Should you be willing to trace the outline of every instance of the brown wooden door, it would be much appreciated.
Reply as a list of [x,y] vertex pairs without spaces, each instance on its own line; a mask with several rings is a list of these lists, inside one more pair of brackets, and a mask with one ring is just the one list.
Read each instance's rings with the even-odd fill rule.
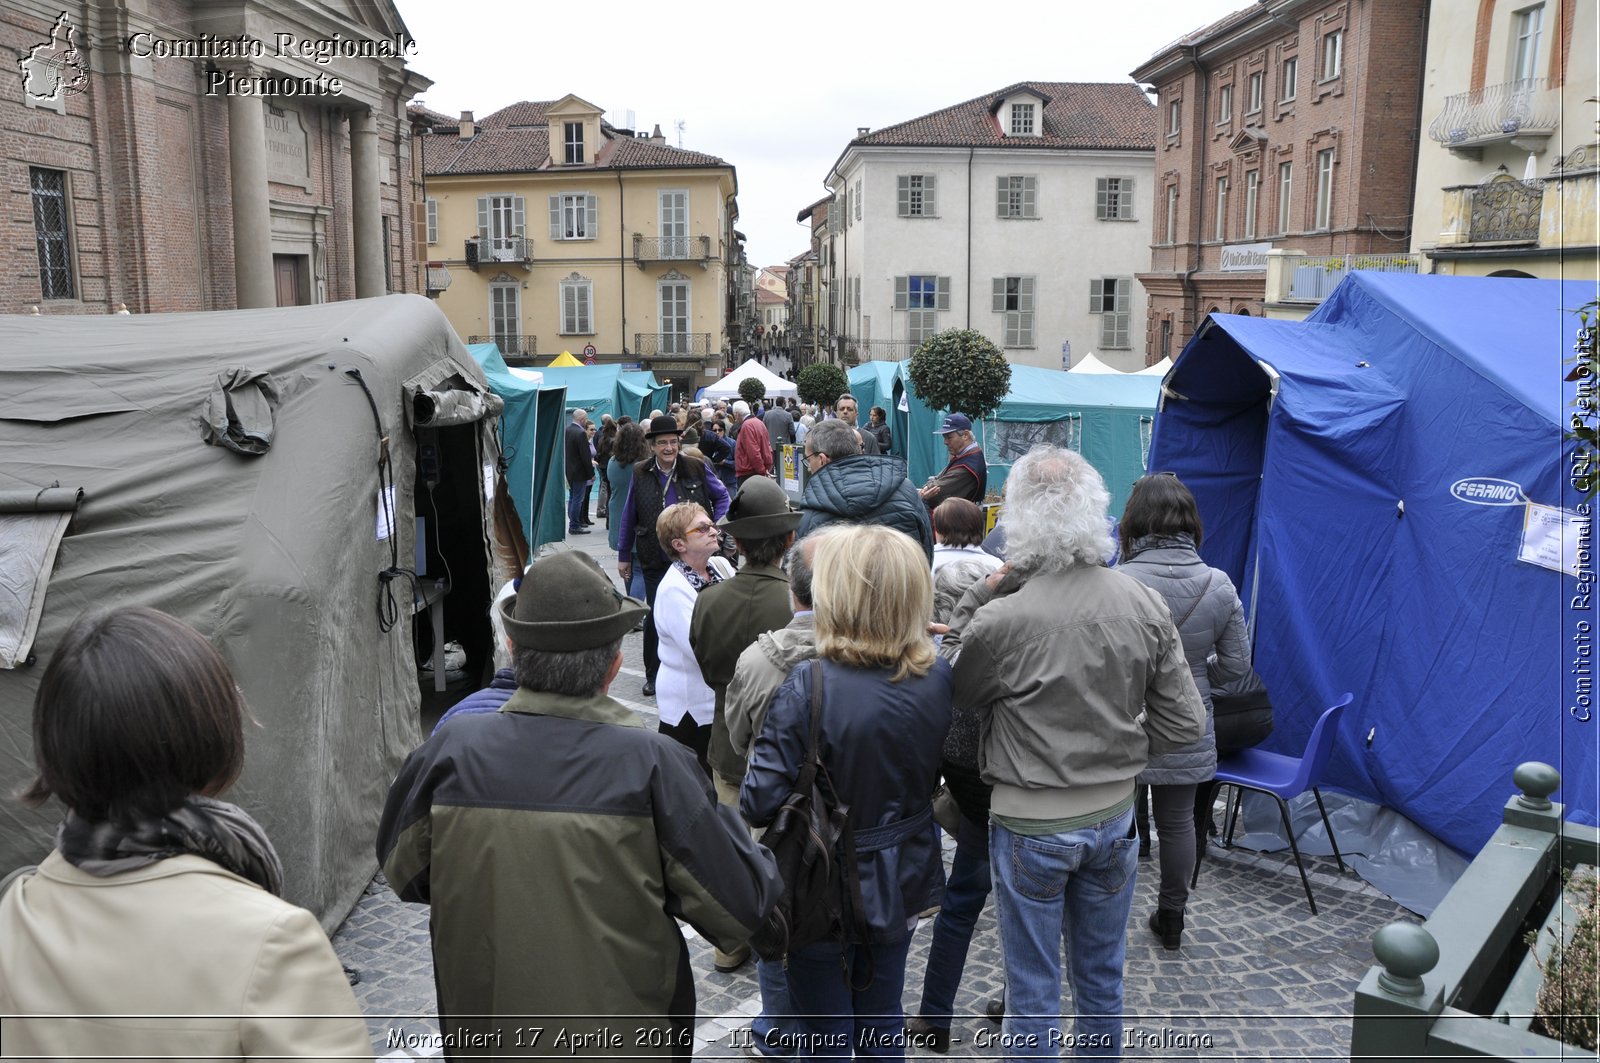
[[274,255],[274,268],[277,305],[281,307],[288,306],[302,305],[304,257],[294,255]]

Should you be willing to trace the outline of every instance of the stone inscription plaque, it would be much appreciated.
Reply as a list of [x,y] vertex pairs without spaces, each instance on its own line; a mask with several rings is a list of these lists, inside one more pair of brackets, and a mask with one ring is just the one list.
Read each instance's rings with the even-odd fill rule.
[[268,180],[310,188],[309,147],[307,134],[303,126],[298,112],[269,105],[265,116]]

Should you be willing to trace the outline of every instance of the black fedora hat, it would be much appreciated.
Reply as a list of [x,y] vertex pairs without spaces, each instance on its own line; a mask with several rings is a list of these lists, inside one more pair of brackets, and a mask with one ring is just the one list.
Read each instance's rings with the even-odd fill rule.
[[664,414],[650,419],[649,428],[645,433],[646,439],[651,439],[657,436],[666,434],[681,435],[682,431],[678,425],[676,419],[670,415]]
[[624,636],[649,610],[646,604],[618,592],[596,561],[580,551],[563,551],[537,561],[524,574],[518,593],[499,604],[507,636],[519,647],[550,652],[575,652],[609,645]]

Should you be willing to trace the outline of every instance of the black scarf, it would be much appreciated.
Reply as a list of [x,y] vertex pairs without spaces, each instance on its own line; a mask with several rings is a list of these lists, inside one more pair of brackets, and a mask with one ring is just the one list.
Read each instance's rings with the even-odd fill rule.
[[262,828],[238,806],[196,794],[161,817],[126,826],[112,821],[88,821],[69,811],[57,834],[56,847],[70,864],[90,874],[104,877],[143,867],[174,856],[189,854],[203,857],[281,897],[283,872],[281,862]]

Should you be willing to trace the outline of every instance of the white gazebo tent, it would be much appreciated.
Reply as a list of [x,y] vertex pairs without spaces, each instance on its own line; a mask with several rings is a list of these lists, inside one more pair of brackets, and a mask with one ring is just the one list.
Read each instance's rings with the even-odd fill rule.
[[739,383],[754,376],[765,385],[767,397],[791,398],[797,396],[796,384],[780,377],[753,359],[747,361],[704,390],[702,399],[739,399]]
[[1121,374],[1121,371],[1100,360],[1093,352],[1089,352],[1075,364],[1071,366],[1070,372],[1081,374]]
[[1164,377],[1173,365],[1172,357],[1168,356],[1155,363],[1141,370],[1137,371],[1135,375],[1143,375]]

